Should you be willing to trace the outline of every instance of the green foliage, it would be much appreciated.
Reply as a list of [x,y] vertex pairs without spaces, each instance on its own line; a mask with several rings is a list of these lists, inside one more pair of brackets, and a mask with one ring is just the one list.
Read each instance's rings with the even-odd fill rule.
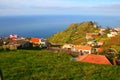
[[120,67],[117,66],[101,65],[94,64],[84,63],[73,61],[70,60],[71,57],[69,55],[62,53],[59,54],[44,50],[16,50],[18,51],[0,52],[0,66],[2,70],[3,74],[5,80],[119,80],[120,73]]
[[120,36],[119,35],[114,37],[110,38],[105,37],[107,38],[103,38],[99,39],[106,42],[105,43],[102,47],[105,49],[107,49],[111,47],[112,47],[118,51],[120,50]]
[[[90,21],[91,22],[84,22],[80,24],[72,24],[65,30],[57,33],[48,38],[48,40],[52,43],[60,43],[58,44],[70,43],[81,44],[78,42],[82,42],[80,41],[77,41],[81,38],[85,38],[86,34],[86,33],[90,33],[91,31],[91,33],[98,32],[98,28],[94,28],[94,23]],[[86,41],[82,41],[83,42],[84,42]]]
[[107,27],[105,31],[105,33],[110,33],[110,29],[112,28],[108,27]]

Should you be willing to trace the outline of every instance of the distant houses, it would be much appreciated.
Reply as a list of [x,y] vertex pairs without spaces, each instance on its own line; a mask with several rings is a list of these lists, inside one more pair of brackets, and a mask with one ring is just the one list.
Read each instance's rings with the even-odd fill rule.
[[84,54],[98,53],[100,53],[104,50],[100,47],[104,44],[104,41],[101,41],[97,42],[93,40],[94,41],[89,41],[89,42],[85,44],[87,45],[80,45],[68,44],[64,44],[62,47],[63,50],[67,50],[72,52]]
[[4,50],[9,49],[10,50],[23,49],[32,49],[34,47],[38,46],[40,48],[46,48],[48,46],[48,42],[47,39],[34,38],[30,38],[18,37],[17,35],[13,34],[12,33],[9,37],[1,38],[0,39],[0,49],[6,49]]
[[5,40],[4,41],[5,44],[3,44],[3,49],[15,50],[18,49],[27,49],[32,48],[32,44],[25,38],[23,40],[23,38],[9,39],[9,38]]
[[[101,28],[99,30],[99,35],[104,36],[102,35],[107,35],[108,38],[109,36],[109,38],[117,36],[120,32],[120,27],[115,27],[117,28],[107,28],[109,29]],[[106,33],[106,31],[107,31],[107,32]]]
[[[110,37],[114,37],[117,36],[120,32],[120,28],[109,29],[99,28],[98,30],[91,32],[85,33],[84,35],[86,34],[81,41],[83,40],[83,43],[79,41],[79,45],[75,45],[77,44],[73,42],[73,45],[72,43],[70,44],[66,44],[68,43],[64,44],[50,43],[46,40],[48,39],[38,38],[31,37],[33,38],[28,38],[18,37],[17,35],[13,34],[8,37],[9,38],[3,38],[5,39],[0,38],[0,48],[13,50],[22,49],[33,49],[37,48],[38,49],[47,48],[49,50],[56,52],[64,52],[69,54],[76,58],[76,55],[74,54],[77,54],[77,61],[84,62],[92,63],[97,64],[106,64],[111,65],[111,64],[107,58],[103,55],[98,55],[103,52],[103,47],[105,46],[103,46],[106,42],[107,39],[113,39]],[[118,38],[114,41],[118,40],[119,43],[119,38]],[[74,33],[78,35],[78,32],[76,32]],[[95,24],[94,27],[97,27]],[[72,39],[75,40],[77,39]]]
[[[100,28],[98,32],[94,33],[95,32],[88,33],[87,32],[85,37],[87,40],[84,44],[80,45],[82,44],[79,45],[69,44],[62,45],[64,46],[61,48],[71,51],[72,55],[73,54],[75,53],[73,52],[78,53],[77,60],[77,61],[84,62],[92,63],[97,64],[103,64],[112,65],[108,59],[107,59],[105,55],[98,55],[104,51],[105,50],[101,47],[107,42],[102,38],[105,38],[105,40],[108,36],[108,40],[109,39],[118,35],[119,35],[120,31],[120,28],[108,29]],[[76,60],[76,57],[72,56],[74,57],[72,58]],[[100,39],[101,38],[103,39]]]
[[118,32],[114,30],[110,30],[110,33],[107,34],[107,37],[111,38],[109,37],[116,37],[114,36],[118,35]]

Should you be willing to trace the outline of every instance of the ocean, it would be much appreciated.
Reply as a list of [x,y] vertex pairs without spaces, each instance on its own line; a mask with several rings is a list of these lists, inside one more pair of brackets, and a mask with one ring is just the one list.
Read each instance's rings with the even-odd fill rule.
[[67,28],[70,24],[75,23],[79,23],[87,21],[91,21],[95,22],[99,25],[103,27],[112,27],[110,28],[119,27],[120,25],[120,17],[118,16],[90,16],[74,15],[38,15],[40,16],[36,15],[38,16],[0,16],[0,36],[7,36],[11,34],[17,34],[18,36],[25,37],[33,37],[46,38],[54,34]]

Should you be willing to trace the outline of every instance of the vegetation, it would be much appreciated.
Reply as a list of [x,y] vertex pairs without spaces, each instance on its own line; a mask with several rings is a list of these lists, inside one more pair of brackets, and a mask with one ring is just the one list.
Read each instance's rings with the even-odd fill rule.
[[[47,39],[52,43],[64,44],[67,43],[80,45],[79,44],[85,45],[88,41],[93,41],[95,40],[97,42],[101,41],[105,43],[101,46],[97,46],[97,48],[99,47],[103,49],[103,51],[98,54],[108,55],[106,56],[113,62],[114,60],[114,64],[116,60],[120,60],[120,34],[119,34],[114,37],[107,37],[107,34],[111,32],[110,31],[114,30],[113,29],[109,27],[108,27],[104,30],[102,32],[99,30],[103,29],[99,26],[99,28],[96,23],[90,21],[88,22],[84,22],[80,24],[71,24],[66,30],[59,32],[55,34],[49,38]],[[91,36],[94,38],[92,39],[86,39],[86,33],[92,33],[95,35]],[[110,53],[112,52],[108,50],[111,48],[112,48],[116,50],[117,51],[117,55],[114,55]],[[95,34],[98,33],[97,35]],[[95,45],[94,48],[96,47]],[[96,24],[96,28],[95,26]],[[120,65],[120,62],[119,63]]]
[[0,52],[0,66],[2,70],[3,74],[5,80],[119,80],[120,73],[120,68],[119,66],[101,65],[94,64],[84,63],[73,61],[70,60],[71,56],[68,55],[63,53],[55,53],[45,50],[17,50],[15,51],[4,51]]
[[117,49],[115,50],[120,51],[120,35],[118,35],[113,38],[109,38],[106,40],[106,44],[102,47],[104,48],[108,48],[111,47]]
[[99,28],[95,28],[94,25],[96,25],[96,24],[90,21],[91,22],[84,22],[80,24],[71,24],[66,30],[59,32],[48,38],[48,40],[52,43],[57,43],[61,44],[68,43],[80,44],[82,42],[86,42],[85,35],[86,37],[86,33],[88,33],[92,32],[92,33],[100,31],[99,30]]
[[[118,60],[120,60],[120,35],[118,35],[113,38],[107,38],[105,41],[105,43],[102,47],[104,50],[103,54],[107,53],[108,56],[109,54],[108,58],[112,59],[114,57]],[[114,52],[113,50],[111,52],[111,48],[113,49],[118,53],[115,55],[111,53],[115,53]]]

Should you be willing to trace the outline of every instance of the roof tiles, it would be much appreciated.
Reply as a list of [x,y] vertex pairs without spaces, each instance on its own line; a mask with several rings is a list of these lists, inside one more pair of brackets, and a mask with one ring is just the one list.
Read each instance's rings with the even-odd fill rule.
[[78,61],[91,63],[98,64],[105,64],[112,65],[110,62],[105,56],[101,55],[87,54],[88,55],[80,56],[79,54],[78,59]]
[[38,38],[31,38],[30,42],[37,43],[41,42],[40,41],[40,39]]

